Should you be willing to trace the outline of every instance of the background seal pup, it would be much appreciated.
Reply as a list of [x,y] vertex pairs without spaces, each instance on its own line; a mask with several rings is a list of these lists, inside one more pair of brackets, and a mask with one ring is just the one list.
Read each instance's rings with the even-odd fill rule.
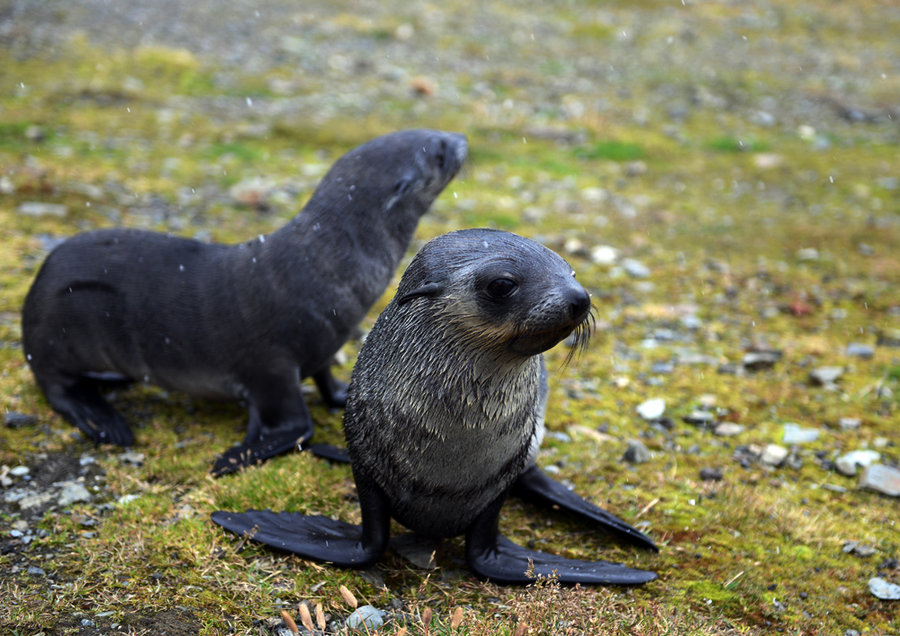
[[407,130],[379,137],[345,154],[329,170],[300,214],[276,232],[236,245],[209,244],[154,232],[125,229],[100,230],[77,235],[54,249],[42,266],[25,300],[22,321],[24,351],[28,362],[50,405],[93,440],[129,446],[134,436],[125,421],[101,395],[97,380],[141,380],[206,398],[247,401],[250,418],[244,443],[219,458],[213,471],[220,474],[288,450],[312,435],[313,425],[301,391],[300,379],[312,376],[327,404],[343,407],[347,389],[330,375],[329,361],[387,287],[421,217],[460,168],[468,153],[465,135],[429,130]]
[[543,418],[546,401],[546,371],[541,353],[575,332],[583,342],[588,333],[590,299],[563,258],[534,241],[496,230],[465,230],[443,235],[427,243],[410,264],[395,296],[368,335],[353,372],[344,419],[345,433],[362,512],[362,528],[322,516],[250,510],[244,513],[214,512],[211,519],[225,528],[281,550],[346,567],[363,568],[373,564],[387,548],[390,516],[419,534],[439,538],[465,534],[467,563],[478,576],[500,583],[526,583],[534,580],[526,572],[544,575],[557,574],[561,582],[593,584],[641,584],[656,578],[656,574],[602,561],[577,561],[520,547],[498,534],[499,509],[513,486],[552,503],[555,496],[563,505],[637,543],[656,548],[648,537],[550,480],[533,463],[544,432]]

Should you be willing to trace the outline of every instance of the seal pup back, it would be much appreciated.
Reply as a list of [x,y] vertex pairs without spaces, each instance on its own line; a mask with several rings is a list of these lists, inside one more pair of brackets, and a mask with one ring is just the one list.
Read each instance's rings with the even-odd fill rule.
[[98,379],[139,380],[206,398],[246,401],[250,413],[245,442],[222,456],[213,470],[220,474],[290,449],[311,436],[314,427],[299,385],[302,378],[312,377],[328,405],[343,406],[347,389],[332,377],[328,363],[388,285],[422,215],[458,171],[468,153],[464,135],[430,130],[406,130],[379,137],[344,154],[329,170],[301,212],[277,232],[235,245],[210,244],[158,233],[129,229],[111,229],[82,233],[62,243],[46,258],[26,298],[22,321],[25,356],[50,405],[94,441],[129,446],[135,440],[127,423],[101,395]]

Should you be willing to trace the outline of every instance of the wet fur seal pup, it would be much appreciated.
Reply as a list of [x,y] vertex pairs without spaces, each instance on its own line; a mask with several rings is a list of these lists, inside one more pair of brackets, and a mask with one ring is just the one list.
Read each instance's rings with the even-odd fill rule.
[[344,406],[347,386],[332,377],[328,364],[388,285],[422,215],[459,170],[468,153],[465,135],[432,130],[405,130],[376,138],[344,154],[329,170],[301,212],[277,232],[235,245],[211,244],[164,234],[130,229],[106,229],[79,234],[54,249],[43,264],[24,302],[22,321],[24,352],[36,379],[51,406],[92,440],[128,446],[135,440],[129,426],[101,394],[99,380],[143,381],[204,398],[245,401],[250,411],[245,441],[219,458],[213,470],[218,475],[289,450],[312,435],[313,425],[301,389],[301,378],[312,377],[328,405]]
[[345,434],[362,513],[362,527],[324,517],[272,511],[213,512],[212,521],[229,530],[278,549],[343,567],[364,568],[374,563],[387,548],[391,516],[420,535],[438,538],[465,535],[467,564],[479,576],[498,583],[524,584],[534,580],[530,574],[555,575],[564,583],[636,585],[655,579],[654,573],[603,561],[578,561],[520,547],[498,534],[499,510],[511,490],[540,503],[559,505],[635,544],[657,549],[650,538],[552,480],[536,467],[535,458],[543,437],[548,375],[541,354],[574,332],[581,343],[589,337],[590,298],[562,257],[534,241],[502,231],[479,229],[448,233],[429,242],[418,253],[403,276],[396,295],[378,319],[365,342],[352,375],[344,419]]

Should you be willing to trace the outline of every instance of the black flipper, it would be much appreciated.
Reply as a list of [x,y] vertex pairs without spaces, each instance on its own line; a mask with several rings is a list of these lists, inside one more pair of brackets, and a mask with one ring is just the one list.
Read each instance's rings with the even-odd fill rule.
[[532,503],[548,506],[555,506],[598,524],[617,537],[638,546],[652,549],[658,552],[658,548],[650,537],[618,518],[599,507],[587,501],[558,482],[550,478],[536,466],[532,466],[520,474],[513,486],[512,494]]
[[217,511],[212,514],[212,520],[227,530],[280,550],[290,552],[311,560],[332,563],[340,567],[363,569],[375,563],[385,551],[389,537],[390,507],[387,498],[379,488],[364,478],[356,478],[362,513],[362,527],[320,516],[310,516],[296,513],[249,510],[243,513]]
[[588,561],[574,560],[543,552],[530,550],[517,545],[499,534],[498,527],[499,510],[506,496],[501,496],[476,518],[466,532],[466,558],[471,569],[481,577],[500,584],[528,584],[536,579],[528,573],[545,576],[556,576],[559,582],[568,584],[621,585],[639,585],[656,579],[657,575],[652,572],[630,568],[621,564],[604,561]]
[[102,396],[95,381],[83,378],[53,381],[42,378],[42,387],[50,405],[67,420],[74,425],[95,443],[110,443],[125,447],[133,445],[134,441],[133,434],[128,425],[115,409]]
[[350,463],[350,458],[348,449],[328,444],[313,444],[304,448],[304,450],[310,450],[315,456],[337,463]]
[[216,458],[211,472],[214,477],[220,477],[262,462],[278,455],[297,450],[303,440],[305,432],[297,430],[286,431],[266,434],[254,443],[244,443],[232,447]]

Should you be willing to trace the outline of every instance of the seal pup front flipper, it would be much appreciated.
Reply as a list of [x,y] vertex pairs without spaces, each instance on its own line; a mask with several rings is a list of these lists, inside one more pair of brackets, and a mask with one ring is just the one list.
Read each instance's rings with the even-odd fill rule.
[[134,445],[134,436],[126,422],[100,393],[96,382],[86,378],[64,379],[53,374],[41,377],[42,387],[50,405],[68,421],[75,426],[90,439],[97,444],[110,443],[125,447]]
[[533,465],[519,475],[513,486],[512,494],[528,502],[548,506],[555,506],[600,525],[604,529],[617,537],[638,546],[651,549],[658,553],[659,549],[650,537],[603,509],[589,502],[545,474],[537,466]]
[[601,560],[591,561],[575,560],[544,552],[527,549],[516,544],[499,534],[498,525],[500,507],[505,499],[505,494],[477,516],[466,532],[466,558],[469,566],[478,576],[499,584],[526,584],[534,582],[537,576],[556,577],[559,582],[568,584],[631,585],[640,585],[656,579],[657,575],[653,572],[631,568],[621,564]]
[[362,525],[358,526],[319,515],[305,515],[298,513],[251,510],[241,513],[217,511],[210,515],[213,521],[227,530],[256,542],[315,561],[331,563],[340,567],[362,569],[369,567],[379,559],[387,547],[389,536],[390,504],[384,492],[365,477],[355,474],[362,515]]

